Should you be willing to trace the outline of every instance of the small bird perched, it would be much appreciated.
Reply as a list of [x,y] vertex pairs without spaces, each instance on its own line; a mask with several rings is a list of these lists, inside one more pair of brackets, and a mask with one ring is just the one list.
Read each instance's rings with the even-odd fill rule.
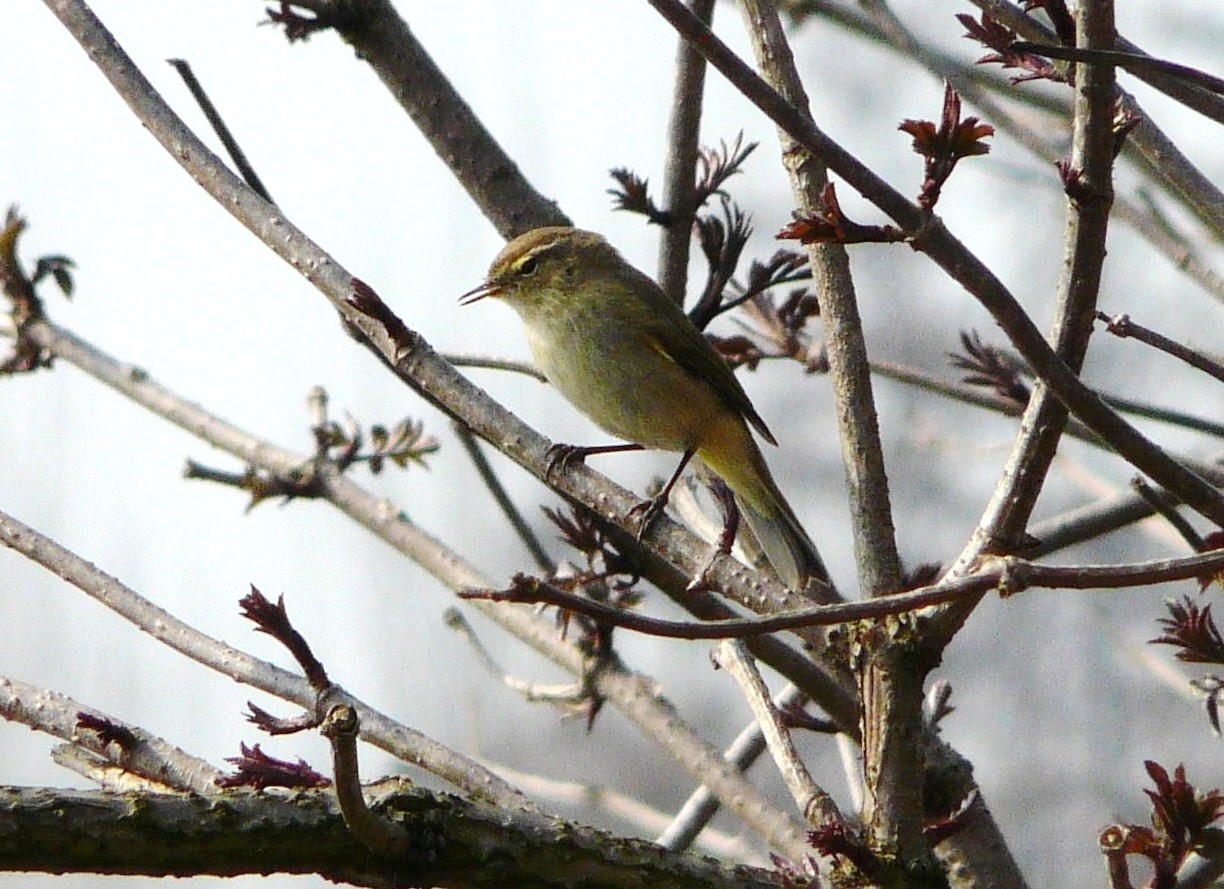
[[681,464],[652,507],[660,508],[687,461],[695,455],[727,484],[776,573],[788,587],[803,592],[812,580],[825,584],[828,576],[816,549],[774,481],[748,425],[773,445],[777,443],[732,371],[702,333],[653,280],[633,267],[600,235],[566,226],[534,229],[512,240],[493,261],[485,283],[459,299],[464,306],[488,296],[502,299],[521,315],[536,365],[563,396],[607,432],[633,443],[609,448],[576,448],[578,454],[643,447],[683,452]]

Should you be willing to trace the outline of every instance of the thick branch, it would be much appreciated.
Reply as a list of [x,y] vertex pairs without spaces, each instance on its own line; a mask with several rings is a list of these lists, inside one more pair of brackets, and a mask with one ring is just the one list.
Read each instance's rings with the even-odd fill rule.
[[361,887],[424,886],[501,889],[509,885],[526,889],[573,889],[576,873],[590,889],[624,887],[687,887],[780,889],[777,875],[755,868],[728,866],[709,858],[663,851],[651,842],[622,838],[521,811],[487,807],[390,781],[379,797],[382,815],[398,819],[415,846],[399,858],[379,858],[361,846],[345,824],[332,793],[298,793],[292,800],[261,793],[230,792],[215,800],[192,796],[124,795],[45,789],[0,788],[0,870],[161,876],[311,874]]

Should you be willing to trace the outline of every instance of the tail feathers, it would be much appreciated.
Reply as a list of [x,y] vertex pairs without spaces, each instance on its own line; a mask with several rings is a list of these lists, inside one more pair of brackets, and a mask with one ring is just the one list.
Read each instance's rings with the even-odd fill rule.
[[821,590],[828,587],[829,575],[815,546],[785,502],[770,503],[769,515],[757,509],[742,496],[736,499],[743,515],[773,568],[786,586],[797,591],[804,591],[814,584],[816,588],[811,591],[817,599],[822,598]]
[[817,551],[775,483],[767,465],[747,426],[741,418],[734,416],[734,422],[711,423],[708,436],[696,455],[730,487],[744,517],[778,576],[790,589],[808,593],[818,601],[831,600],[835,595],[826,569]]

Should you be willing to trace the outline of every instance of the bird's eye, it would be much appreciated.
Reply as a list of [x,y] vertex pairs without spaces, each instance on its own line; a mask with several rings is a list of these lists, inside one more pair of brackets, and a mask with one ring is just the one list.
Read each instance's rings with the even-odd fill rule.
[[527,258],[519,265],[518,269],[519,275],[528,276],[533,274],[537,271],[538,265],[538,259],[533,256]]

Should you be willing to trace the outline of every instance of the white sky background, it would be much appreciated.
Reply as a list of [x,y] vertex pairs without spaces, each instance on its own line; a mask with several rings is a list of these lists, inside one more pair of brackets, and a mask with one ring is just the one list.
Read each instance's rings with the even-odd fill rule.
[[[689,791],[674,769],[609,708],[591,733],[494,685],[440,621],[453,596],[322,503],[264,504],[246,516],[239,493],[178,477],[187,456],[231,470],[238,465],[60,363],[54,372],[0,381],[0,505],[204,631],[286,666],[286,654],[238,617],[236,602],[251,582],[286,604],[336,680],[394,716],[460,750],[569,780],[598,782],[671,810]],[[64,29],[39,2],[8,3],[0,43],[5,126],[0,131],[0,201],[18,203],[30,222],[22,257],[65,252],[78,263],[72,304],[44,288],[52,319],[219,415],[283,446],[310,449],[305,394],[316,383],[329,389],[334,417],[350,412],[366,424],[419,415],[445,445],[426,471],[357,476],[499,581],[529,566],[442,420],[340,332],[333,312],[313,289],[215,205],[148,136]],[[371,72],[330,33],[293,47],[261,20],[261,3],[95,3],[95,10],[166,98],[212,144],[217,143],[166,58],[188,58],[284,212],[441,350],[526,357],[517,317],[497,304],[459,309],[454,298],[478,283],[501,242]],[[946,735],[967,755],[1033,886],[1101,882],[1095,832],[1112,820],[1146,821],[1142,759],[1186,763],[1195,784],[1218,786],[1219,749],[1198,709],[1139,662],[1170,587],[1157,592],[1044,593],[982,604],[936,674],[956,689]],[[582,226],[601,230],[639,266],[654,271],[656,233],[634,216],[610,211],[608,169],[627,165],[659,185],[676,39],[645,3],[471,2],[402,5],[417,36],[529,178]],[[270,753],[326,766],[326,746],[316,737],[260,738],[240,718],[248,698],[282,714],[290,708],[194,667],[39,568],[0,549],[0,674],[51,687],[152,731],[216,763],[256,740]],[[973,526],[1009,446],[1014,424],[941,403],[884,381],[878,389],[902,552],[910,562],[951,558]],[[909,195],[916,193],[922,166],[896,122],[938,116],[942,85],[918,69],[814,22],[794,36],[818,124]],[[1046,323],[1061,260],[1062,202],[1052,171],[1000,137],[989,157],[962,164],[938,209],[947,222]],[[768,456],[797,509],[847,588],[854,576],[827,382],[778,365],[744,380],[783,445]],[[991,320],[945,276],[904,247],[863,247],[852,253],[873,355],[940,371],[961,327],[1000,343]],[[1198,346],[1219,348],[1219,307],[1120,226],[1113,231],[1103,305]],[[703,141],[731,140],[739,130],[762,145],[730,188],[758,225],[752,252],[768,257],[791,206],[772,127],[711,72]],[[712,741],[723,745],[747,718],[726,678],[709,669],[706,645],[619,636],[630,665],[661,677],[665,692]],[[1224,12],[1216,3],[1122,3],[1119,29],[1152,53],[1221,73]],[[1100,336],[1089,363],[1091,379],[1136,398],[1162,399],[1175,372],[1178,405],[1218,419],[1224,396],[1176,366]],[[594,442],[603,438],[545,387],[488,370],[471,375],[554,440]],[[1131,474],[1120,461],[1071,445],[1038,519],[1125,485]],[[1224,181],[1219,128],[1124,78],[1151,113],[1216,183]],[[46,758],[51,741],[19,727],[0,725],[0,783],[74,785],[77,781]],[[964,59],[983,54],[952,18],[967,3],[897,0],[905,19]],[[1183,551],[1152,522],[1091,550],[1095,562]],[[596,467],[641,490],[651,474],[670,471],[670,455],[605,460]],[[552,543],[534,504],[556,502],[533,479],[494,456],[513,495]],[[555,681],[557,675],[483,624],[498,658],[521,675]],[[804,747],[842,800],[831,744],[807,740]],[[744,52],[737,12],[722,4],[717,30]],[[1205,456],[1211,443],[1152,426],[1168,444]],[[860,222],[880,217],[842,186],[842,205]],[[369,749],[362,760],[370,778],[395,766]]]

